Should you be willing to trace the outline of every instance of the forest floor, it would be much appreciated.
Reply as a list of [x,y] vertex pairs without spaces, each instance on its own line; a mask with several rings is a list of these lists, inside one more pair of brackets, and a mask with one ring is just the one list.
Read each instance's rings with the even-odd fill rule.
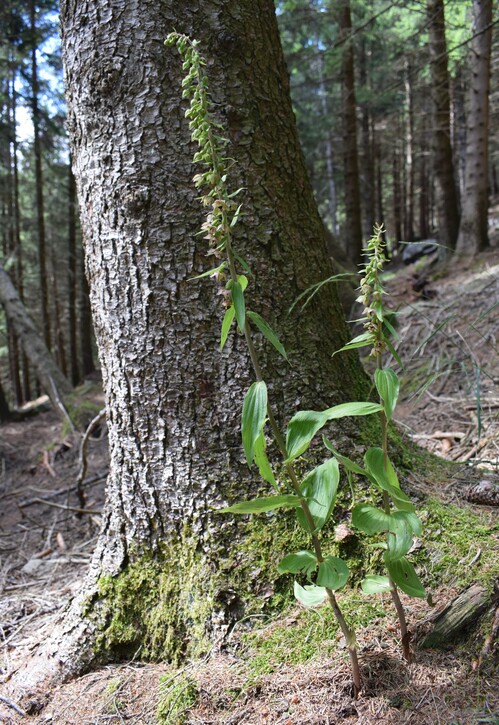
[[[498,653],[492,642],[480,663],[480,653],[493,624],[495,605],[492,600],[481,626],[466,639],[443,649],[416,649],[414,663],[407,665],[396,648],[396,632],[390,605],[357,631],[364,688],[358,700],[351,699],[348,666],[343,643],[333,634],[325,648],[310,646],[314,627],[326,627],[320,611],[304,615],[295,607],[278,621],[262,620],[251,639],[234,632],[226,650],[176,670],[165,664],[121,663],[107,666],[54,689],[41,713],[28,715],[16,711],[16,705],[0,694],[0,722],[69,725],[116,723],[267,724],[295,725],[337,723],[409,723],[416,725],[499,722],[499,680],[496,669]],[[399,350],[404,363],[402,400],[395,415],[400,426],[421,446],[461,464],[427,479],[415,470],[407,483],[409,491],[457,506],[467,515],[477,514],[489,548],[499,554],[497,516],[499,472],[499,247],[470,263],[457,265],[445,276],[416,264],[398,270],[386,280],[391,302],[398,314]],[[77,497],[78,444],[72,435],[62,435],[60,422],[50,409],[21,421],[0,426],[0,682],[5,682],[39,641],[48,637],[58,615],[81,584],[97,536],[107,468],[107,445],[105,425],[90,442],[84,504]],[[440,611],[460,593],[460,577],[450,575],[431,593],[437,606],[432,610],[426,601],[403,597],[414,632],[425,629],[435,610]],[[474,572],[478,581],[485,552],[476,534],[459,563],[473,582]],[[304,634],[299,657],[291,657],[290,633],[298,621]],[[89,420],[104,403],[94,384],[88,384]],[[261,643],[288,642],[270,654]],[[499,573],[497,565],[486,572],[490,586]]]

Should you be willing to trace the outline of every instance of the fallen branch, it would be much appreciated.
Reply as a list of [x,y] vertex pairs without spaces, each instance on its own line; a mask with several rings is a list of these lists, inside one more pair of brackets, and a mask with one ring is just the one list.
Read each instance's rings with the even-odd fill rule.
[[0,696],[0,701],[2,702],[12,709],[17,713],[22,716],[26,716],[27,713],[19,707],[13,702],[7,698],[1,695]]
[[105,417],[106,413],[106,409],[104,407],[92,420],[89,424],[86,430],[81,443],[79,461],[80,466],[76,484],[77,494],[81,507],[84,508],[86,503],[83,488],[83,483],[87,468],[87,458],[86,453],[89,439],[95,429]]
[[19,508],[22,508],[37,503],[69,511],[75,512],[81,514],[92,514],[101,515],[102,512],[99,510],[95,510],[64,505],[59,504],[45,500],[41,498],[35,498],[24,504],[19,505]]

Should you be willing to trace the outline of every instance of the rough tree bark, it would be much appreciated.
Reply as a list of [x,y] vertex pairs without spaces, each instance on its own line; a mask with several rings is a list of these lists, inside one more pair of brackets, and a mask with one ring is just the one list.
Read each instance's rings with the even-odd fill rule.
[[[207,638],[221,635],[244,610],[244,588],[258,592],[262,583],[254,577],[237,585],[237,536],[249,525],[210,514],[210,507],[248,495],[259,483],[243,462],[239,430],[241,399],[252,378],[242,338],[232,335],[223,354],[217,350],[223,307],[210,282],[189,280],[210,265],[201,239],[195,236],[203,218],[192,183],[192,148],[181,99],[181,66],[176,52],[162,45],[172,28],[199,39],[208,62],[212,95],[219,118],[228,129],[234,188],[244,187],[245,214],[236,242],[253,269],[251,298],[255,309],[276,326],[293,362],[289,367],[262,344],[264,368],[282,421],[298,406],[320,408],[348,399],[362,399],[369,393],[356,355],[330,357],[348,336],[335,290],[331,286],[298,317],[286,313],[299,292],[331,273],[323,229],[313,198],[297,136],[272,0],[207,0],[188,4],[171,0],[61,0],[61,15],[70,133],[79,198],[94,321],[105,388],[110,445],[110,468],[102,530],[87,581],[56,633],[17,677],[14,686],[28,690],[48,678],[68,677],[93,661],[141,651],[141,656],[171,659],[206,646]],[[332,434],[343,445],[359,431],[353,424]]]
[[457,252],[461,254],[476,254],[489,246],[488,231],[488,158],[489,124],[489,97],[492,26],[492,0],[473,0],[473,37],[470,56],[471,79],[467,112],[467,136],[465,178],[461,220],[457,245]]
[[344,234],[347,252],[354,263],[360,263],[362,258],[362,222],[360,196],[359,167],[358,152],[355,84],[354,51],[351,35],[352,31],[350,0],[339,0],[336,11],[342,55],[341,68],[342,90],[343,140],[343,144],[345,199],[345,229]]
[[455,248],[459,227],[459,202],[454,169],[451,141],[449,85],[446,38],[445,33],[444,0],[427,0],[427,6],[429,25],[429,42],[431,65],[433,112],[433,128],[432,132],[434,160],[434,170],[438,191],[437,203],[438,207],[438,223],[439,241],[449,252]]

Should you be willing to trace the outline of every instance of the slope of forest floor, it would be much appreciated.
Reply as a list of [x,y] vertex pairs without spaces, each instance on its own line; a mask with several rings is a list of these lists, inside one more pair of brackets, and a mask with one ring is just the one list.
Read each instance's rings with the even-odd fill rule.
[[[235,630],[226,651],[179,669],[137,662],[106,666],[55,689],[42,713],[29,715],[16,714],[15,704],[0,696],[0,723],[25,722],[68,724],[141,723],[244,724],[409,723],[420,725],[440,723],[499,723],[499,681],[496,671],[498,651],[491,646],[478,667],[480,653],[492,626],[495,608],[493,602],[480,627],[466,639],[442,650],[419,649],[411,666],[404,663],[396,646],[395,622],[388,602],[380,599],[362,625],[357,625],[364,689],[359,699],[352,701],[344,646],[322,610],[304,613],[293,607],[279,622],[262,619],[250,636]],[[457,506],[464,514],[456,522],[470,518],[476,528],[459,563],[467,576],[446,573],[432,591],[434,610],[424,601],[403,597],[414,632],[423,631],[435,609],[439,611],[461,591],[463,581],[488,580],[490,587],[498,573],[497,513],[499,480],[499,252],[497,247],[472,262],[462,263],[443,275],[418,263],[392,272],[386,282],[392,307],[398,310],[398,349],[404,363],[402,400],[397,410],[397,421],[417,443],[442,457],[461,463],[447,472],[436,467],[433,477],[415,469],[405,482],[411,492]],[[0,638],[0,681],[5,682],[40,639],[46,638],[62,609],[80,585],[97,537],[107,465],[107,444],[105,427],[90,441],[84,503],[77,497],[78,443],[70,434],[64,436],[55,413],[48,410],[21,422],[8,423],[0,427]],[[95,383],[84,393],[89,402],[89,420],[104,403]],[[496,567],[489,566],[495,550]]]

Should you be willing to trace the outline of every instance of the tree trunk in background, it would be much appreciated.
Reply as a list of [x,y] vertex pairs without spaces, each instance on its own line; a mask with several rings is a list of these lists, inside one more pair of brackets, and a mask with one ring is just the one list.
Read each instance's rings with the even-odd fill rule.
[[11,417],[11,413],[5,393],[3,387],[0,382],[0,422],[7,422]]
[[322,114],[324,123],[327,129],[325,137],[325,146],[326,174],[328,194],[327,197],[327,206],[332,234],[336,237],[338,236],[337,203],[336,185],[334,175],[334,169],[332,145],[330,125],[331,126],[326,87],[324,76],[324,66],[322,52],[319,39],[316,36],[317,57],[319,81]]
[[376,212],[377,218],[377,223],[384,224],[385,220],[385,216],[383,198],[383,155],[381,147],[381,140],[374,137],[373,139],[376,180],[375,193]]
[[397,249],[400,241],[402,241],[402,230],[401,207],[400,173],[399,164],[399,157],[397,149],[393,150],[392,165],[392,177],[393,189],[392,194],[393,202],[393,232],[395,237],[394,244],[394,248]]
[[48,291],[48,279],[44,206],[44,196],[41,141],[40,134],[40,115],[38,94],[39,94],[37,51],[36,9],[35,0],[30,0],[29,7],[30,14],[31,50],[31,67],[32,117],[34,138],[33,143],[35,163],[36,206],[37,216],[38,249],[39,271],[42,327],[44,340],[47,348],[51,350],[51,332]]
[[[13,118],[12,129],[13,161],[13,184],[14,206],[14,227],[15,249],[15,261],[16,271],[14,283],[22,303],[24,303],[24,277],[23,254],[21,242],[21,219],[20,202],[19,179],[18,156],[19,147],[17,135],[17,95],[15,85],[15,77],[14,75],[12,87],[12,114]],[[24,402],[31,399],[30,373],[28,360],[23,352],[20,362],[21,368],[22,398]]]
[[430,237],[429,210],[429,168],[428,159],[429,151],[427,141],[428,126],[426,114],[424,114],[422,119],[421,138],[421,142],[419,150],[419,176],[418,192],[419,202],[419,239],[426,239]]
[[51,250],[50,259],[52,286],[51,294],[53,306],[54,353],[54,357],[59,368],[65,377],[67,377],[67,363],[66,346],[63,329],[63,321],[62,317],[56,263],[54,256],[53,250]]
[[490,64],[492,30],[491,26],[492,16],[492,0],[473,0],[473,36],[470,55],[471,81],[467,113],[467,137],[465,187],[457,248],[458,253],[476,254],[489,246],[488,231],[488,158]]
[[466,123],[465,100],[465,82],[463,77],[464,73],[462,65],[459,65],[455,71],[452,81],[452,95],[453,137],[454,159],[454,164],[460,197],[463,198],[464,191],[466,160]]
[[[94,320],[107,402],[110,449],[110,468],[102,529],[86,587],[74,602],[61,628],[16,681],[26,687],[44,676],[65,676],[94,660],[141,649],[141,656],[168,658],[195,651],[206,638],[218,636],[245,613],[245,590],[236,586],[230,560],[246,523],[212,514],[211,507],[249,495],[260,485],[257,475],[245,466],[239,434],[242,397],[252,379],[247,352],[240,335],[231,335],[223,355],[217,350],[223,309],[216,288],[206,280],[189,281],[211,265],[198,232],[204,215],[191,182],[193,149],[181,99],[181,63],[176,51],[162,46],[166,34],[174,28],[202,41],[213,99],[231,140],[227,155],[239,163],[230,171],[233,188],[244,187],[244,217],[236,229],[238,250],[249,262],[256,277],[247,291],[253,307],[274,325],[291,355],[291,368],[260,341],[265,373],[280,420],[290,417],[296,406],[322,408],[347,399],[363,399],[368,392],[358,357],[331,354],[349,337],[334,287],[327,287],[297,319],[286,312],[298,294],[333,271],[326,252],[324,229],[316,208],[297,137],[272,0],[207,0],[199,5],[170,0],[81,0],[77,3],[62,0],[61,15],[70,130]],[[120,582],[131,582],[135,572],[142,572],[142,581],[122,615],[130,622],[120,636],[112,624],[120,606],[111,589]],[[352,424],[335,430],[345,445],[358,429]],[[258,594],[261,586],[252,579],[246,586]],[[96,630],[100,630],[101,652],[96,654]],[[151,612],[158,612],[159,620],[150,621]]]
[[41,384],[58,412],[61,413],[61,403],[64,404],[64,399],[71,391],[71,387],[55,363],[43,340],[37,331],[33,322],[20,299],[16,290],[5,270],[0,265],[0,303],[4,308],[6,316]]
[[406,127],[405,131],[406,147],[406,172],[407,176],[406,205],[404,237],[404,241],[409,242],[413,242],[415,237],[414,232],[414,215],[415,193],[415,152],[414,129],[415,124],[414,119],[414,92],[412,84],[412,67],[411,60],[407,58],[405,70],[406,117]]
[[429,41],[431,65],[431,88],[433,104],[433,134],[434,172],[437,184],[438,232],[440,244],[449,252],[455,248],[459,226],[459,205],[456,181],[454,172],[453,155],[451,143],[449,84],[445,31],[444,0],[427,0],[427,6],[429,25]]
[[354,55],[353,44],[351,38],[352,28],[350,4],[350,0],[340,0],[334,5],[339,30],[338,41],[341,46],[342,55],[341,68],[343,138],[345,201],[345,231],[346,249],[352,261],[359,263],[362,258],[362,230],[359,177],[355,86]]
[[[374,168],[373,147],[371,131],[371,116],[368,102],[364,102],[361,106],[361,123],[362,157],[361,171],[360,175],[362,180],[362,203],[363,235],[365,239],[369,239],[373,232],[374,225],[376,221],[375,200],[375,188],[376,182]],[[367,95],[368,91],[367,59],[366,42],[365,38],[361,38],[360,44],[359,63],[359,77],[360,83],[364,88],[364,95]]]

